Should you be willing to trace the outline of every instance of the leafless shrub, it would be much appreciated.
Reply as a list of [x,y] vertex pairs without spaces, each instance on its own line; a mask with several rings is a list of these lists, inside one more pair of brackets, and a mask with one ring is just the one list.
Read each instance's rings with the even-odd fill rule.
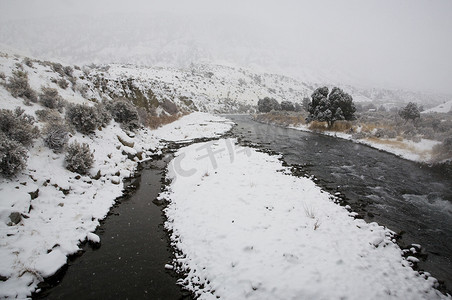
[[31,89],[28,79],[28,75],[26,72],[18,70],[14,70],[11,77],[8,78],[8,82],[6,86],[9,91],[13,97],[20,97],[27,101],[37,103],[37,96],[35,91]]
[[27,66],[31,68],[33,67],[33,63],[31,59],[27,57],[26,56],[23,60],[23,63]]
[[41,110],[37,110],[35,113],[39,121],[44,122],[55,123],[62,122],[63,119],[58,111],[51,109],[45,109]]
[[52,88],[46,87],[41,87],[42,92],[39,96],[39,102],[45,107],[52,109],[62,109],[64,103],[62,98],[59,94],[57,90]]
[[64,68],[63,66],[63,71],[66,76],[69,77],[73,77],[73,68],[70,66],[65,66]]
[[64,66],[63,68],[62,64],[58,63],[50,63],[51,69],[55,72],[62,76],[64,76],[65,75],[64,70]]
[[94,162],[94,158],[93,154],[90,149],[88,144],[85,143],[81,144],[75,141],[68,146],[67,153],[65,157],[66,167],[69,171],[78,173],[83,175],[87,173],[92,166]]
[[21,144],[26,147],[32,145],[35,138],[39,136],[39,131],[37,127],[33,126],[34,122],[34,118],[31,116],[24,113],[24,110],[19,107],[17,107],[14,111],[3,109],[0,110],[0,132],[1,132],[10,139],[20,143]]
[[103,103],[97,103],[93,106],[96,108],[98,117],[98,121],[100,126],[105,127],[109,124],[112,118],[112,115]]
[[11,139],[2,132],[0,132],[0,173],[7,177],[13,176],[26,167],[27,156],[27,152],[25,148],[18,142]]
[[69,131],[68,127],[64,124],[60,123],[48,123],[44,129],[44,142],[48,147],[56,152],[61,152],[66,145],[68,141],[69,137]]
[[68,80],[67,82],[64,78],[62,78],[57,80],[57,84],[60,88],[65,89],[69,86]]
[[132,103],[125,99],[116,99],[106,104],[106,107],[110,112],[113,118],[116,122],[121,123],[124,128],[128,130],[134,130],[140,127],[139,118],[138,112],[136,108]]
[[90,134],[94,132],[101,124],[99,120],[97,109],[93,107],[86,105],[77,104],[75,105],[71,105],[67,107],[66,114],[66,119],[69,124],[75,127],[76,130],[82,133],[86,134]]

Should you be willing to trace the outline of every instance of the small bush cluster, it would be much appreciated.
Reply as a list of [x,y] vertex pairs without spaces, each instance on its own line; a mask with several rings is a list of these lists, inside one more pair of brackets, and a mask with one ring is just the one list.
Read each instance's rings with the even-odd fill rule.
[[70,105],[67,107],[66,114],[66,119],[69,124],[73,126],[78,131],[85,134],[89,134],[93,132],[100,127],[106,127],[112,119],[110,112],[102,103],[97,103],[93,106],[90,106],[82,104]]
[[27,57],[25,57],[23,61],[23,63],[27,66],[31,68],[33,67],[33,63],[31,59]]
[[63,79],[58,79],[57,82],[57,84],[60,88],[65,89],[69,86],[68,80],[67,82],[66,80],[62,78]]
[[33,141],[39,134],[37,127],[33,126],[34,120],[31,116],[24,114],[24,110],[18,108],[14,111],[4,109],[0,110],[0,173],[6,176],[10,176],[14,175],[26,166],[27,156],[26,146],[32,145]]
[[86,105],[77,104],[75,105],[71,105],[67,108],[66,113],[66,119],[68,123],[75,127],[76,130],[84,134],[90,134],[94,132],[101,124],[99,120],[98,112],[96,108]]
[[72,88],[76,91],[78,91],[83,98],[87,98],[88,96],[87,97],[88,90],[88,86],[83,84],[77,84]]
[[92,152],[90,150],[89,145],[85,143],[81,144],[75,141],[67,147],[67,153],[65,157],[66,167],[69,171],[78,173],[83,175],[87,173],[92,166],[94,161],[94,157]]
[[37,110],[35,113],[39,121],[43,122],[54,123],[61,123],[62,121],[61,115],[58,112],[58,111],[50,109],[45,109],[41,110]]
[[56,89],[46,87],[42,87],[41,89],[42,91],[40,95],[39,96],[39,102],[45,107],[52,109],[57,109],[61,110],[63,107],[63,100]]
[[281,107],[277,100],[273,98],[266,97],[262,99],[259,99],[258,102],[258,108],[259,112],[263,112],[265,113],[274,110],[276,111],[281,110]]
[[69,137],[69,131],[68,127],[64,124],[60,123],[48,123],[44,129],[44,142],[48,147],[56,152],[61,152],[67,144]]
[[12,76],[8,78],[8,83],[5,85],[13,97],[18,97],[22,98],[26,101],[26,105],[32,102],[36,103],[38,98],[35,91],[30,87],[28,79],[28,74],[25,72],[20,70],[16,70],[12,72]]
[[375,137],[380,138],[396,138],[397,136],[397,134],[395,130],[387,129],[389,128],[379,128],[375,131],[374,135]]
[[58,63],[50,63],[51,69],[55,72],[61,75],[62,76],[64,76],[64,66],[63,68],[62,64]]
[[97,111],[98,119],[99,126],[106,127],[110,122],[112,118],[112,115],[102,103],[96,103],[94,106]]
[[138,112],[135,106],[131,103],[124,99],[117,99],[112,101],[106,105],[107,108],[110,112],[113,118],[116,122],[121,123],[124,128],[128,130],[134,130],[140,127],[140,124]]
[[26,167],[27,156],[27,152],[25,148],[19,143],[7,137],[4,133],[0,132],[0,173],[8,177],[13,176]]
[[14,111],[3,109],[0,110],[0,131],[4,133],[7,137],[21,144],[26,147],[33,144],[33,139],[39,137],[39,131],[37,127],[33,126],[34,122],[34,118],[32,116],[25,114],[23,109],[17,107]]
[[73,77],[73,68],[70,66],[65,66],[63,69],[64,74],[68,77],[70,78]]
[[295,107],[293,103],[289,101],[282,101],[280,105],[281,106],[281,110],[286,111],[295,111]]

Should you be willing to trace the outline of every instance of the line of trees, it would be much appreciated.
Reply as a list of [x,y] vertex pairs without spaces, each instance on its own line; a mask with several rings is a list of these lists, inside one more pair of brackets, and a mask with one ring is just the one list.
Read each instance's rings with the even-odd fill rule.
[[273,98],[266,97],[258,101],[258,108],[259,112],[282,111],[300,111],[304,108],[309,114],[306,120],[309,122],[314,121],[327,122],[329,129],[333,126],[334,122],[340,120],[351,120],[355,119],[356,108],[350,95],[346,93],[338,87],[334,87],[330,93],[328,87],[320,87],[313,92],[311,99],[307,98],[303,99],[302,105],[288,101],[282,101],[281,104]]
[[264,97],[266,98],[260,99],[258,101],[258,111],[261,112],[266,113],[272,111],[272,110],[277,111],[300,111],[302,110],[302,106],[298,103],[294,103],[290,101],[282,101],[280,104],[276,99],[268,97]]

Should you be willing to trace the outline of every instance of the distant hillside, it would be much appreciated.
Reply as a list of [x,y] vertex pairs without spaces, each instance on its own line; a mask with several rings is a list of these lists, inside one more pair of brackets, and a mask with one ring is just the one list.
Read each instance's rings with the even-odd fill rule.
[[452,111],[452,100],[447,102],[446,102],[430,109],[424,111],[421,113],[447,113]]
[[[23,55],[17,55],[15,51],[4,49],[0,54],[0,72],[3,72],[5,79],[10,76],[15,69],[21,69],[28,73],[31,88],[39,92],[42,85],[58,89],[60,94],[69,102],[98,101],[120,97],[126,98],[152,115],[173,114],[177,111],[200,111],[218,113],[247,113],[256,111],[257,100],[270,96],[278,101],[290,101],[301,104],[304,97],[309,97],[315,89],[323,84],[300,81],[288,76],[254,71],[242,67],[208,64],[192,64],[186,67],[147,67],[125,64],[117,64],[78,66],[70,66],[53,62],[30,58]],[[451,99],[450,97],[433,94],[412,92],[399,90],[375,89],[365,89],[347,85],[339,86],[352,95],[355,102],[376,102],[380,104],[389,103],[393,106],[399,107],[408,102],[422,103],[427,108]],[[65,67],[72,69],[70,76],[61,70]]]

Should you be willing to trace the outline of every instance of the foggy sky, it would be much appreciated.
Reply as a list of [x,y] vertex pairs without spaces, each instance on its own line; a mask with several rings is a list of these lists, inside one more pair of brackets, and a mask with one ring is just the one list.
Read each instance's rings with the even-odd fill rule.
[[[411,0],[283,1],[214,1],[140,1],[20,0],[0,0],[0,33],[1,43],[19,47],[28,47],[32,53],[60,55],[62,60],[77,60],[65,52],[52,52],[51,46],[57,44],[41,42],[35,32],[25,39],[20,37],[27,28],[19,30],[15,26],[28,20],[41,21],[54,28],[60,25],[64,30],[55,30],[55,39],[67,40],[64,32],[74,32],[81,28],[80,36],[86,36],[87,43],[94,43],[102,38],[111,40],[127,38],[127,51],[117,52],[121,57],[114,58],[122,62],[132,59],[127,53],[139,53],[150,56],[170,50],[157,51],[174,40],[164,40],[168,36],[184,41],[183,47],[172,46],[170,57],[177,56],[187,59],[195,57],[238,64],[255,64],[268,69],[302,76],[304,71],[309,70],[361,84],[392,88],[401,88],[452,93],[452,0]],[[94,49],[87,58],[93,61],[106,60],[105,56],[100,56],[101,49]],[[90,20],[91,27],[75,22],[61,25],[64,20],[75,20]],[[114,53],[116,45],[121,45],[121,39],[110,45],[103,52]],[[127,32],[117,35],[119,21]],[[102,37],[95,29],[102,25]],[[108,33],[108,28],[115,28],[115,32]],[[133,49],[133,45],[142,45],[139,49]],[[153,47],[152,51],[146,52],[146,47]],[[30,26],[29,31],[35,30],[37,26]],[[157,29],[166,37],[158,36]],[[155,56],[151,63],[162,56]],[[79,49],[71,49],[75,54]],[[189,52],[197,50],[196,55]],[[92,29],[93,35],[87,34]],[[36,43],[32,48],[29,43]],[[102,20],[101,24],[95,21]]]

